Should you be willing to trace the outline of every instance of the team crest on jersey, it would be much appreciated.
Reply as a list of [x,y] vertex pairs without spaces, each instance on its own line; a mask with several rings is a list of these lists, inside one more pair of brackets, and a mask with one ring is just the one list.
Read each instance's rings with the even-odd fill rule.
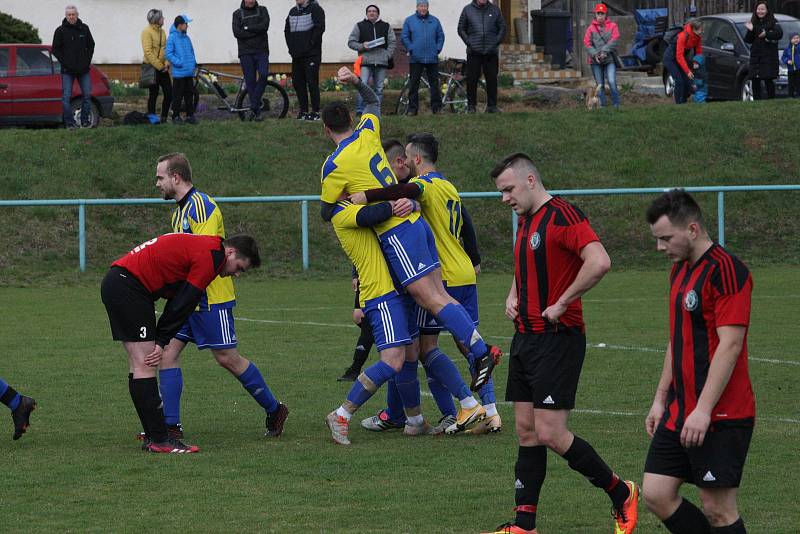
[[190,230],[189,229],[190,227],[188,217],[184,217],[182,223],[182,227],[184,231]]
[[540,233],[536,232],[531,236],[530,241],[530,246],[532,250],[537,250],[541,243],[541,238]]
[[690,312],[695,310],[698,306],[699,300],[697,293],[693,290],[691,290],[684,296],[684,306],[685,310]]

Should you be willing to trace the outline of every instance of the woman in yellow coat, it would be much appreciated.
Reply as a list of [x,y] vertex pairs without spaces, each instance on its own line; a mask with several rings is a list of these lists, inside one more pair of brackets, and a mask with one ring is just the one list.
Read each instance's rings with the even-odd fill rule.
[[169,63],[165,57],[165,50],[167,37],[163,27],[164,19],[162,11],[157,9],[151,9],[147,15],[148,26],[141,32],[141,40],[144,57],[143,62],[152,65],[156,70],[156,83],[149,87],[149,95],[147,108],[148,114],[155,114],[157,97],[161,87],[163,95],[160,118],[162,123],[166,121],[172,100],[172,87],[169,72]]

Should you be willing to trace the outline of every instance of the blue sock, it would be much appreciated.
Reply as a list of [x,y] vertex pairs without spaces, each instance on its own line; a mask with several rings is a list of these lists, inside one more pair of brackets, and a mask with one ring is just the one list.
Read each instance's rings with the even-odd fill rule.
[[426,366],[424,367],[427,377],[427,384],[440,411],[443,417],[444,416],[450,415],[455,417],[457,413],[452,396],[445,386],[434,376],[431,373],[430,369]]
[[[479,393],[481,399],[481,403],[484,405],[496,403],[496,399],[493,381],[494,380],[490,377],[488,381],[480,388]],[[470,371],[474,373],[475,369],[475,356],[471,356],[469,359],[469,365]]]
[[275,412],[280,405],[265,382],[264,378],[255,364],[251,362],[245,372],[237,378],[258,404],[264,408],[266,412],[271,413]]
[[358,378],[347,395],[347,400],[358,407],[364,404],[374,393],[382,385],[397,374],[393,368],[381,360],[366,369],[364,373],[370,380],[376,389],[371,391],[365,388]]
[[167,369],[159,370],[159,388],[163,405],[164,418],[167,425],[176,425],[180,423],[180,402],[183,386],[182,368],[171,368]]
[[416,415],[421,403],[420,388],[417,371],[418,365],[417,361],[411,362],[405,361],[395,380],[398,392],[407,415],[409,409],[412,409],[412,415]]
[[403,408],[403,403],[394,378],[386,382],[387,390],[387,408],[386,410],[389,420],[396,423],[404,423],[406,419]]
[[424,360],[424,365],[429,376],[433,377],[446,387],[450,394],[461,400],[471,396],[470,390],[463,380],[457,368],[447,355],[442,352],[438,347],[427,353]]
[[488,351],[487,347],[475,328],[473,321],[461,304],[448,304],[439,311],[438,318],[440,322],[454,337],[459,342],[463,345],[469,348],[471,353],[478,356],[482,356]]
[[11,411],[13,411],[17,409],[21,401],[21,397],[19,393],[18,393],[5,382],[0,378],[0,401],[8,406]]

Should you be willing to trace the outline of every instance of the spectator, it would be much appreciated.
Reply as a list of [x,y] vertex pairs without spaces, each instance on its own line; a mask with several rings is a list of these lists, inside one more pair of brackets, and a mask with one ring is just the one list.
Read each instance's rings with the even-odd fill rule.
[[595,80],[599,88],[600,107],[606,107],[605,83],[607,82],[611,93],[612,106],[617,109],[621,103],[616,82],[616,49],[620,36],[617,24],[608,20],[607,5],[598,2],[595,6],[595,16],[586,31],[584,37],[584,44]]
[[91,87],[90,70],[95,44],[88,26],[79,19],[77,7],[71,4],[65,7],[65,17],[61,25],[55,31],[53,39],[52,50],[61,65],[63,115],[65,126],[69,129],[76,128],[75,119],[71,104],[73,84],[77,80],[80,87],[82,99],[80,117],[80,127],[91,127],[90,117],[91,107]]
[[149,94],[147,106],[148,114],[154,115],[156,111],[156,103],[160,88],[163,93],[160,122],[166,122],[172,99],[172,90],[169,72],[169,63],[166,59],[165,54],[167,39],[166,33],[163,29],[164,19],[162,11],[157,9],[150,9],[147,15],[148,26],[141,32],[141,40],[144,57],[144,62],[153,66],[156,72],[155,84],[149,87]]
[[441,110],[442,105],[438,72],[438,56],[443,47],[445,38],[440,21],[434,16],[429,14],[429,0],[416,0],[416,13],[405,19],[402,31],[401,38],[410,58],[409,100],[408,115],[416,115],[419,107],[419,99],[418,95],[420,78],[424,70],[430,86],[431,110],[435,114]]
[[232,22],[233,35],[237,38],[239,59],[245,80],[246,87],[250,103],[249,120],[259,121],[263,120],[261,113],[261,103],[269,72],[269,55],[268,32],[270,21],[269,13],[266,7],[260,6],[256,0],[242,0],[240,8],[233,13]]
[[692,69],[694,76],[692,81],[692,85],[694,93],[694,101],[698,103],[705,103],[707,98],[707,73],[705,63],[705,55],[699,54],[692,57]]
[[766,85],[767,99],[775,98],[775,86],[774,81],[778,76],[779,72],[778,57],[778,43],[783,35],[782,29],[769,9],[766,2],[757,3],[750,21],[745,24],[747,31],[744,41],[751,44],[750,59],[750,70],[749,74],[752,81],[753,98],[758,100],[762,98],[761,81]]
[[800,61],[800,34],[795,33],[791,37],[790,44],[784,51],[782,57],[782,61],[787,67],[788,72],[789,92],[789,97],[800,97],[800,67],[797,66]]
[[694,55],[702,54],[702,45],[703,23],[699,19],[691,18],[685,25],[683,30],[676,35],[675,41],[670,43],[665,52],[663,60],[664,67],[668,70],[674,81],[674,90],[673,94],[676,105],[686,103],[691,90],[691,81],[694,75],[690,67],[689,62]]
[[183,123],[180,114],[183,105],[186,113],[186,122],[190,124],[196,124],[197,120],[194,115],[194,95],[193,82],[196,65],[196,59],[192,43],[188,33],[188,24],[193,20],[184,14],[176,17],[171,28],[166,48],[166,56],[172,67],[173,85],[173,115],[172,120],[174,124],[179,125]]
[[[296,5],[290,11],[285,24],[285,37],[288,49],[292,59],[292,82],[297,95],[300,111],[296,119],[320,121],[320,106],[319,72],[321,59],[322,37],[325,30],[325,13],[321,6],[314,0],[296,0]],[[311,101],[311,110],[309,114],[309,94]]]
[[499,8],[488,0],[472,0],[472,2],[463,8],[458,25],[458,34],[467,46],[467,84],[468,114],[476,111],[478,81],[482,71],[485,79],[487,92],[487,113],[498,113],[497,102],[497,80],[499,68],[498,48],[506,33],[506,25]]
[[[396,46],[396,37],[389,24],[380,19],[380,9],[375,5],[369,5],[366,9],[366,18],[355,25],[348,39],[348,46],[352,49],[357,51],[361,57],[361,69],[360,78],[366,84],[370,84],[370,80],[380,103],[383,99],[383,91],[386,71],[393,62],[393,58]],[[363,100],[359,93],[357,98],[356,112],[359,117],[362,113],[364,108]]]

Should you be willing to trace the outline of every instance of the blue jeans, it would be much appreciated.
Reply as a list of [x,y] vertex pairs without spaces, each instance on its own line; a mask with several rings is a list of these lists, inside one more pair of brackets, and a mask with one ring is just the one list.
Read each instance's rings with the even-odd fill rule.
[[244,77],[248,95],[249,95],[251,111],[256,112],[261,106],[262,97],[266,87],[269,70],[269,64],[268,55],[264,52],[255,54],[246,54],[239,57],[240,62]]
[[607,80],[611,95],[612,103],[614,107],[619,107],[620,103],[620,99],[616,81],[616,65],[614,60],[604,65],[600,65],[596,63],[591,64],[592,71],[596,82],[601,88],[599,93],[600,105],[606,107],[606,99],[604,85]]
[[[382,103],[383,97],[384,82],[386,75],[386,67],[362,65],[360,78],[365,84],[369,84],[371,78],[372,80],[372,85],[380,103]],[[356,112],[360,114],[363,112],[364,106],[363,98],[358,94],[356,106]]]
[[89,117],[91,109],[91,83],[90,72],[89,71],[79,75],[75,75],[68,73],[61,73],[62,83],[62,94],[63,116],[65,126],[74,126],[75,122],[71,104],[73,83],[77,78],[82,95],[81,114],[81,125],[85,125],[89,123]]

